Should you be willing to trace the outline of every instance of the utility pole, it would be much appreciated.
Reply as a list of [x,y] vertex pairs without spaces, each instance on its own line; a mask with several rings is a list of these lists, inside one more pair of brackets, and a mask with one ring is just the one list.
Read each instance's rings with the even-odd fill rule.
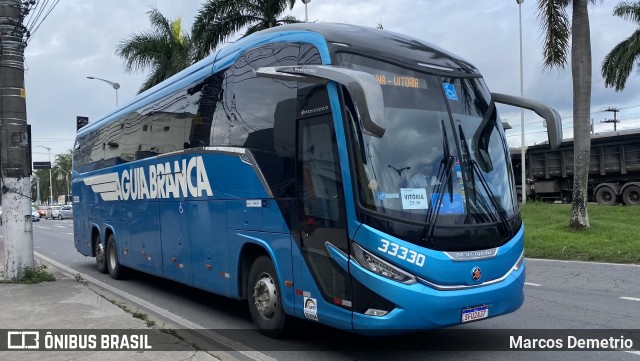
[[613,123],[614,125],[614,131],[617,131],[617,123],[621,122],[618,120],[617,119],[617,112],[621,112],[619,108],[615,108],[611,107],[603,110],[605,112],[612,112],[614,115],[613,119],[610,119],[602,120],[601,123]]
[[30,154],[26,115],[26,98],[24,86],[24,53],[26,28],[22,25],[26,11],[21,0],[0,0],[0,162],[2,182],[2,206],[4,251],[1,258],[4,279],[15,280],[22,278],[25,267],[34,267],[33,238],[31,220]]

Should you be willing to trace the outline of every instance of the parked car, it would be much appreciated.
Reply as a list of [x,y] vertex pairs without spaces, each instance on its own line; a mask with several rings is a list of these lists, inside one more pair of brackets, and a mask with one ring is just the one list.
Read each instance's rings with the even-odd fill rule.
[[46,214],[49,207],[47,206],[42,206],[38,207],[37,211],[40,217],[46,217]]
[[63,207],[59,206],[52,206],[50,207],[49,207],[46,214],[46,218],[49,219],[53,219],[58,218],[59,214],[59,210]]
[[32,207],[32,222],[36,222],[40,220],[40,216],[36,208],[34,207]]
[[65,205],[59,210],[57,219],[58,218],[60,220],[64,219],[73,218],[73,207],[70,205]]

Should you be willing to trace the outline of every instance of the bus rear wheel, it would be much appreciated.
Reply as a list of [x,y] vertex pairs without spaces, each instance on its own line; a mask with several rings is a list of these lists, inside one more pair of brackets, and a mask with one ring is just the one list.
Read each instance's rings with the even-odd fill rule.
[[247,288],[247,296],[251,315],[254,323],[260,332],[270,337],[281,337],[285,328],[287,318],[282,305],[282,298],[280,294],[279,284],[276,272],[273,263],[269,257],[265,256],[259,256],[253,263],[248,277]]
[[123,278],[124,272],[124,267],[120,265],[117,255],[118,253],[115,241],[113,234],[109,236],[107,243],[106,261],[109,273],[112,278],[117,280]]
[[100,273],[106,274],[108,271],[105,255],[104,247],[102,243],[98,234],[96,234],[93,241],[94,253],[95,255],[97,268]]

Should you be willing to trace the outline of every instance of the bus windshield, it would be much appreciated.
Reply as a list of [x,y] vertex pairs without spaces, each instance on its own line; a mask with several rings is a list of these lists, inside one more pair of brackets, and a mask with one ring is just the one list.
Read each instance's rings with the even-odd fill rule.
[[508,150],[503,130],[489,92],[481,77],[454,77],[423,73],[362,56],[340,52],[337,56],[340,66],[371,73],[381,85],[384,98],[386,129],[384,136],[379,138],[357,131],[354,140],[359,145],[355,150],[357,187],[361,206],[392,219],[425,224],[433,222],[444,225],[459,225],[503,222],[509,229],[506,220],[517,214],[515,190]]

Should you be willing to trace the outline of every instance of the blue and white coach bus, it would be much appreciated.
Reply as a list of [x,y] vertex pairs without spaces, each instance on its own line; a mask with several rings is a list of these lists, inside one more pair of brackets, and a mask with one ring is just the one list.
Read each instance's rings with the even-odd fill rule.
[[239,40],[147,91],[111,113],[78,131],[73,158],[74,241],[78,252],[96,258],[98,270],[117,279],[127,267],[229,297],[247,300],[255,324],[263,333],[277,337],[291,316],[361,333],[405,332],[454,325],[509,313],[522,306],[525,275],[523,253],[523,229],[505,134],[494,104],[501,103],[533,110],[545,118],[552,147],[561,141],[561,123],[556,111],[538,102],[490,92],[475,66],[437,47],[414,38],[377,29],[341,24],[294,24],[263,31]]

